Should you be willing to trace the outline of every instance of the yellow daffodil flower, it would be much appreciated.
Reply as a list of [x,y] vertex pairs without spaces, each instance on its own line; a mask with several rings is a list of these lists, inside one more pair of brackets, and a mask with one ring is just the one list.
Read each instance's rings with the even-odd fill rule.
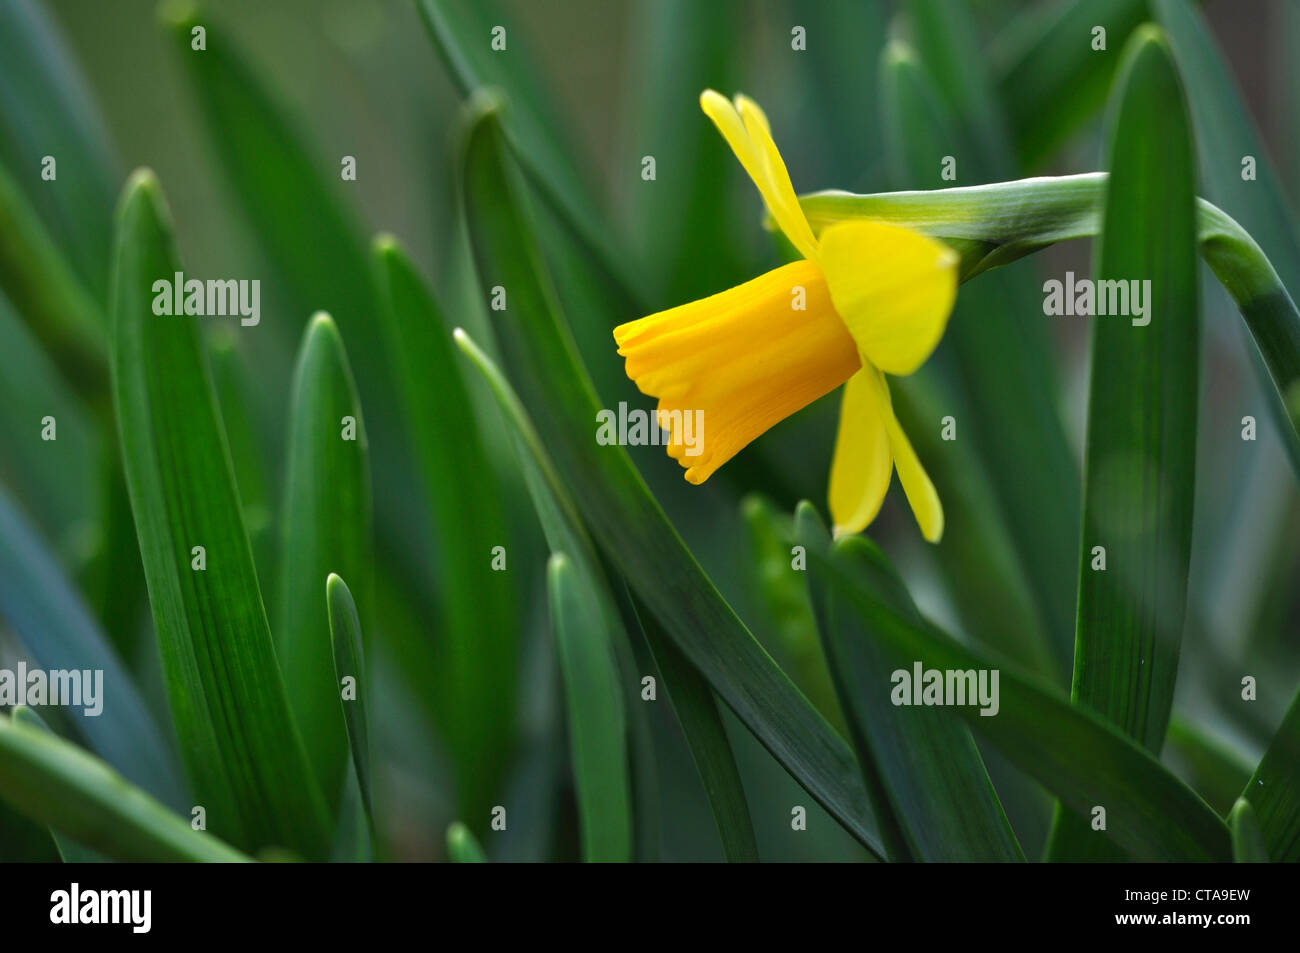
[[[802,211],[763,111],[741,94],[732,102],[708,89],[699,101],[756,185],[774,221],[804,257],[730,290],[618,326],[613,332],[628,375],[646,395],[658,398],[659,423],[671,432],[667,451],[686,468],[685,479],[698,485],[765,430],[846,382],[829,484],[830,511],[837,535],[860,532],[877,516],[895,469],[925,539],[938,542],[945,523],[939,497],[893,412],[886,375],[910,375],[929,357],[941,338],[956,296],[958,256],[952,249],[914,230],[865,220],[832,224],[815,235]],[[706,434],[691,456],[677,429],[690,411],[702,411]]]

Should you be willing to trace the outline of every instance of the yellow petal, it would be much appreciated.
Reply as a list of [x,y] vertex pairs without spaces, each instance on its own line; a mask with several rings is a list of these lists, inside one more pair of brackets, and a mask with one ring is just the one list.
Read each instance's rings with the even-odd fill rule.
[[[904,492],[925,539],[932,543],[940,542],[944,529],[944,516],[942,506],[935,488],[892,410],[892,403],[887,403],[888,408],[885,421],[890,447]],[[881,378],[880,382],[888,400],[887,384]]]
[[829,480],[829,506],[836,537],[861,532],[874,520],[883,502],[893,471],[893,460],[885,422],[891,415],[887,394],[876,370],[865,366],[849,379],[844,389],[835,448]]
[[[832,308],[824,277],[817,265],[801,259],[720,294],[619,326],[614,332],[628,375],[643,393],[658,398],[658,410],[673,434],[667,452],[685,468],[688,482],[701,483],[741,449],[772,426],[842,384],[862,365],[855,343]],[[700,421],[691,447],[683,428],[685,420]],[[797,300],[807,309],[794,309]]]
[[958,254],[946,246],[914,230],[877,222],[859,221],[835,225],[822,232],[819,261],[826,275],[834,305],[858,345],[865,360],[886,373],[902,376],[912,373],[929,357],[941,338],[956,297]]
[[714,123],[758,189],[771,215],[794,246],[809,260],[817,258],[818,245],[798,202],[787,169],[772,138],[766,117],[756,103],[743,96],[737,96],[734,105],[716,91],[706,89],[700,96],[701,108]]

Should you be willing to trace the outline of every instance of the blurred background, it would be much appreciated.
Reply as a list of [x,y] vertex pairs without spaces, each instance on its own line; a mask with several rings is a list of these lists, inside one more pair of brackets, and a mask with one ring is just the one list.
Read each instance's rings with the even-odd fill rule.
[[[934,39],[902,3],[868,2],[501,0],[485,22],[503,24],[536,99],[550,104],[553,137],[570,156],[649,312],[730,287],[780,262],[781,248],[762,228],[759,198],[696,104],[701,88],[746,92],[765,107],[797,191],[918,189],[1102,169],[1100,130],[1111,70],[1128,31],[1147,18],[1143,3],[974,0],[965,7],[972,62],[999,104],[1005,137],[981,140],[940,82],[918,95],[934,109],[920,119],[891,112],[886,52],[927,61]],[[1090,271],[1091,243],[1076,242],[1032,256],[969,284],[933,369],[937,391],[956,411],[1013,554],[1014,593],[985,591],[953,535],[939,551],[922,543],[897,485],[869,534],[897,561],[924,611],[966,638],[1015,611],[1050,631],[1071,631],[1078,548],[1078,486],[1089,376],[1086,320],[1041,315],[1041,281]],[[204,9],[273,97],[364,235],[396,234],[437,293],[450,325],[484,326],[456,206],[456,126],[463,98],[413,4],[403,0],[227,0]],[[271,593],[292,349],[312,310],[339,306],[285,288],[200,111],[176,41],[151,0],[50,0],[42,5],[63,42],[35,55],[67,58],[70,89],[100,122],[108,187],[87,198],[104,224],[128,170],[144,165],[156,170],[172,208],[182,258],[192,275],[263,277],[262,326],[251,333],[214,331],[213,346],[232,352],[253,412],[236,450],[258,458],[259,487],[240,482],[264,590]],[[1290,689],[1266,696],[1246,714],[1212,676],[1231,659],[1294,687],[1300,668],[1300,495],[1267,413],[1239,313],[1206,272],[1200,455],[1189,622],[1166,761],[1187,779],[1209,755],[1253,767],[1290,699]],[[446,825],[458,815],[425,678],[439,610],[437,519],[423,504],[409,447],[360,370],[363,405],[376,447],[377,542],[374,740],[384,855],[399,860],[440,859]],[[696,489],[658,447],[629,448],[674,523],[742,618],[822,710],[838,721],[803,595],[764,583],[787,554],[776,530],[800,498],[822,509],[839,401],[834,394],[785,422]],[[518,684],[500,710],[518,726],[502,779],[514,810],[510,830],[487,844],[499,859],[573,859],[579,850],[561,698],[544,597],[545,547],[506,442],[476,384],[472,387],[509,503],[510,578],[518,597]],[[1295,211],[1300,189],[1300,5],[1288,0],[1211,0],[1201,5]],[[138,570],[96,568],[105,535],[94,467],[86,467],[83,512],[47,512],[40,485],[27,485],[0,442],[0,477],[102,614],[114,585],[137,593],[108,628],[164,724],[166,703]],[[739,725],[729,721],[764,859],[861,859],[864,855]],[[654,705],[650,725],[657,797],[647,852],[672,861],[722,859],[707,801],[672,714]],[[552,269],[583,355],[607,406],[650,406],[623,377],[608,329],[641,315],[570,266],[582,249],[540,202]],[[1082,5],[1108,30],[1108,52],[1065,89],[1042,88],[1027,53],[1066,12]],[[57,218],[34,176],[16,174],[41,156],[42,115],[0,130],[0,157],[59,235]],[[1013,778],[1004,797],[1029,856],[1045,838],[1050,801],[1034,786]],[[1028,339],[1052,358],[1009,385],[1001,414],[986,383]],[[912,120],[929,124],[938,154],[916,157],[898,138]],[[981,353],[958,328],[997,327]],[[807,834],[790,831],[792,804],[810,810]],[[1259,419],[1258,442],[1240,441],[1242,415]],[[340,156],[356,156],[356,182],[339,182]],[[957,182],[939,180],[941,155],[957,157]],[[8,341],[22,337],[11,307],[0,307]],[[987,751],[995,782],[1016,772]],[[351,359],[380,343],[347,337]],[[792,27],[806,28],[806,50],[791,50]],[[645,155],[656,157],[656,181],[641,178]],[[0,97],[20,95],[21,84],[6,75]],[[8,633],[0,659],[22,653]]]

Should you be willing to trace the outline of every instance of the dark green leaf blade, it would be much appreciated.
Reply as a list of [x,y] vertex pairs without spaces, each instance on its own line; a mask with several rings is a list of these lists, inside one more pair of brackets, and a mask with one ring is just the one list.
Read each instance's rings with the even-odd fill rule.
[[[897,707],[890,686],[894,671],[911,672],[914,660],[889,649],[874,636],[870,618],[857,612],[839,593],[816,560],[809,566],[809,587],[823,643],[842,707],[849,719],[859,759],[890,856],[893,861],[1016,861],[1024,858],[968,728],[951,713],[940,709]],[[922,618],[881,552],[861,536],[844,543],[861,551],[856,560],[845,560],[845,572],[872,572],[879,592],[895,592],[894,610],[919,626]],[[808,549],[828,554],[832,540],[811,505],[803,502],[796,513],[796,538]]]
[[181,271],[161,190],[152,173],[141,170],[129,179],[119,210],[112,301],[114,331],[112,353],[114,395],[126,477],[141,550],[172,713],[192,792],[207,814],[209,827],[235,844],[253,849],[279,844],[311,857],[325,855],[330,837],[323,803],[288,705],[255,572],[226,441],[194,319],[184,315],[153,315],[153,283]]
[[0,716],[0,795],[26,815],[79,842],[117,860],[155,862],[207,861],[212,862],[237,862],[251,859],[204,831],[192,830],[190,824],[117,774],[109,766],[70,743],[40,728],[24,725],[7,716]]
[[401,407],[433,523],[432,538],[438,570],[439,605],[438,670],[432,673],[438,726],[456,764],[463,817],[486,817],[512,741],[516,642],[515,594],[508,573],[491,570],[493,549],[508,544],[501,482],[491,465],[443,314],[404,250],[391,236],[379,236],[372,245],[372,256],[381,303],[379,315]]
[[124,667],[82,599],[35,532],[0,488],[0,615],[43,669],[102,671],[102,712],[93,716],[79,714],[71,719],[73,728],[95,752],[133,782],[174,808],[186,806],[186,795],[169,746]]
[[1249,801],[1241,798],[1236,801],[1228,819],[1233,841],[1233,860],[1239,863],[1269,863],[1269,855],[1254,810]]
[[1275,862],[1300,862],[1300,691],[1294,698],[1283,720],[1241,796],[1248,799],[1254,808],[1268,853]]
[[351,580],[363,616],[368,615],[373,556],[368,445],[361,409],[344,346],[333,320],[322,312],[313,317],[303,337],[293,381],[288,435],[288,461],[282,506],[280,577],[282,588],[275,642],[288,698],[297,723],[304,728],[303,741],[331,816],[336,818],[342,793],[347,756],[347,734],[339,707],[327,603],[322,594],[327,577],[335,573]]
[[[1110,146],[1110,171],[1095,269],[1098,313],[1108,298],[1107,313],[1092,317],[1092,375],[1088,420],[1082,551],[1072,699],[1104,715],[1150,751],[1159,753],[1170,717],[1184,620],[1192,537],[1200,360],[1194,149],[1185,101],[1168,46],[1156,27],[1136,31],[1126,51],[1117,83]],[[1082,819],[1059,818],[1049,853],[1057,860],[1085,856],[1098,840]],[[1120,295],[1104,288],[1127,288],[1129,307],[1114,314]],[[1134,294],[1145,287],[1145,314],[1139,317]]]
[[[356,603],[346,582],[336,574],[330,573],[326,586],[326,600],[331,641],[335,692],[341,700],[350,751],[362,803],[372,830],[374,825],[369,734],[368,693],[361,623]],[[348,678],[354,679],[355,694],[350,698],[343,694],[343,681]]]
[[857,567],[863,572],[846,573],[844,563],[862,562],[866,546],[859,536],[836,543],[834,560],[810,548],[809,561],[818,560],[839,593],[871,621],[874,640],[902,656],[920,661],[927,670],[999,670],[999,708],[997,716],[985,717],[978,706],[955,706],[954,710],[1020,768],[1062,799],[1072,811],[1087,815],[1095,805],[1107,808],[1107,830],[1100,834],[1136,858],[1146,860],[1226,861],[1232,855],[1229,831],[1211,807],[1144,750],[1097,714],[1069,703],[1041,679],[1018,672],[951,639],[931,624],[918,624],[894,610],[898,592],[863,587],[863,579],[870,579],[870,565]]
[[608,632],[592,620],[590,609],[597,597],[568,557],[555,552],[548,563],[548,585],[553,629],[558,648],[565,688],[574,772],[581,822],[584,860],[595,862],[626,862],[632,858],[632,812],[622,692]]
[[880,850],[867,799],[850,750],[754,640],[685,547],[622,448],[597,446],[594,439],[599,401],[565,325],[523,206],[522,183],[509,161],[497,114],[500,102],[482,97],[474,103],[465,156],[465,192],[480,279],[485,288],[500,284],[509,290],[509,311],[493,312],[505,361],[523,400],[536,412],[538,430],[547,434],[552,459],[599,543],[682,650],[715,690],[786,769],[858,839],[874,850]]

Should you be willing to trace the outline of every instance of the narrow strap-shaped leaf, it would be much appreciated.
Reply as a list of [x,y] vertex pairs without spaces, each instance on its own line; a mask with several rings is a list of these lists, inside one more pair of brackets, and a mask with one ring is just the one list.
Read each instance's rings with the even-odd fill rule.
[[0,445],[8,449],[0,458],[0,476],[56,547],[63,552],[71,551],[78,524],[93,518],[97,489],[94,483],[95,469],[89,465],[100,451],[88,410],[4,297],[0,293],[0,405],[6,409],[0,416]]
[[[985,513],[1004,522],[1017,559],[1009,566],[992,555],[971,561],[941,558],[959,594],[969,597],[960,606],[969,629],[983,629],[989,619],[1002,620],[1004,610],[987,605],[1001,592],[1010,600],[1024,578],[1032,596],[1031,613],[1020,617],[1029,624],[1017,633],[1061,672],[1068,670],[1072,645],[1072,582],[1075,569],[1079,480],[1055,401],[1049,398],[1058,390],[1048,329],[1040,314],[1040,291],[1029,276],[1004,271],[963,286],[947,329],[945,347],[958,364],[947,392],[961,403],[919,423],[919,439],[939,452],[922,458],[930,468],[934,456],[952,457],[955,443],[976,448],[996,505]],[[954,113],[944,103],[923,63],[896,43],[882,61],[882,82],[891,173],[897,185],[939,186],[943,156],[959,157],[957,172],[963,181],[982,181],[996,177],[998,157],[983,158]],[[970,577],[1003,568],[1010,578],[987,590]],[[960,436],[958,441],[933,440],[943,417],[951,416]],[[983,535],[955,545],[947,532],[940,548],[950,550],[954,545],[981,546]],[[922,386],[935,372],[927,368],[916,385],[906,378],[899,381],[904,391]],[[978,470],[956,475],[968,484],[979,479]],[[1017,419],[1016,428],[1000,427],[997,421]],[[948,488],[936,483],[941,498],[947,498]],[[997,549],[996,536],[989,536],[986,546]],[[954,460],[937,466],[954,470]],[[1024,465],[1027,454],[1036,465]]]
[[[752,826],[737,770],[714,699],[706,683],[660,634],[655,621],[640,614],[624,580],[621,594],[610,589],[599,557],[580,517],[578,508],[557,473],[524,407],[497,367],[460,328],[455,335],[457,343],[483,375],[514,432],[530,493],[552,551],[572,553],[573,568],[586,579],[586,590],[591,594],[588,615],[601,621],[611,638],[623,637],[635,627],[644,635],[668,688],[670,700],[702,777],[728,859],[755,859]],[[644,745],[634,753],[649,752],[649,729],[641,702],[626,695],[633,742]],[[638,819],[654,817],[643,803],[648,773],[645,765],[637,762]],[[645,841],[654,833],[641,828],[636,832],[640,850],[654,849]],[[623,624],[619,623],[619,608],[623,608]]]
[[[1025,859],[968,728],[951,712],[939,709],[897,706],[893,674],[901,670],[911,676],[914,659],[891,650],[875,637],[871,620],[840,594],[817,560],[810,565],[808,583],[828,661],[857,749],[859,759],[891,861],[1012,861]],[[918,625],[922,619],[902,584],[878,550],[865,543],[862,558],[844,567],[846,572],[872,573],[875,592],[893,593],[893,610]],[[828,554],[831,538],[810,504],[801,503],[796,515],[796,538],[808,549]]]
[[[871,623],[872,639],[899,655],[920,662],[924,668],[958,672],[999,671],[998,715],[986,717],[979,706],[959,705],[952,709],[1021,769],[1079,813],[1089,815],[1095,805],[1105,807],[1107,828],[1096,836],[1108,838],[1135,858],[1156,861],[1227,861],[1231,855],[1230,832],[1211,808],[1151,755],[1091,710],[1072,705],[1038,677],[1026,675],[956,642],[930,623],[919,624],[900,615],[893,607],[898,598],[896,587],[880,591],[877,584],[864,588],[863,579],[871,580],[870,566],[880,563],[879,551],[862,537],[850,537],[833,544],[832,559],[810,547],[810,564],[817,559],[841,595],[850,600]],[[846,563],[862,571],[847,572]]]
[[347,760],[347,734],[339,706],[327,602],[322,596],[326,579],[334,572],[350,580],[365,616],[370,602],[372,561],[370,481],[367,436],[352,374],[339,332],[328,314],[314,315],[303,337],[293,381],[288,431],[288,461],[282,505],[280,576],[282,591],[275,641],[286,690],[297,723],[304,728],[303,741],[331,816],[337,817]]
[[535,185],[560,212],[607,275],[631,298],[641,297],[639,284],[626,268],[627,257],[619,253],[617,240],[590,196],[583,177],[570,160],[571,150],[560,142],[560,124],[540,82],[543,73],[534,66],[527,51],[527,31],[493,0],[415,0],[416,6],[454,83],[466,97],[491,86],[503,90],[515,106],[503,121],[503,129]]
[[458,821],[449,825],[446,835],[448,854],[452,862],[463,863],[484,863],[487,859],[481,847],[468,827]]
[[[1290,205],[1265,147],[1252,123],[1251,114],[1240,94],[1198,8],[1187,0],[1151,0],[1151,5],[1172,46],[1188,96],[1205,187],[1209,197],[1247,230],[1270,260],[1293,297],[1300,288],[1300,233],[1288,211]],[[1269,407],[1281,425],[1281,436],[1296,469],[1300,473],[1300,440],[1295,439],[1294,430],[1300,427],[1300,321],[1294,318],[1294,306],[1273,296],[1263,296],[1242,310],[1281,400]]]
[[1228,823],[1232,836],[1234,861],[1240,863],[1267,863],[1270,859],[1254,810],[1248,800],[1241,798],[1236,801],[1228,819]]
[[[1171,712],[1184,621],[1192,538],[1200,367],[1200,327],[1197,262],[1194,152],[1189,117],[1170,51],[1156,27],[1146,27],[1133,34],[1117,82],[1110,137],[1110,173],[1095,267],[1097,297],[1092,324],[1092,373],[1088,420],[1082,543],[1072,699],[1106,717],[1150,751],[1160,752]],[[1087,858],[1099,840],[1084,820],[1059,817],[1048,853],[1055,859]],[[1129,307],[1116,314],[1110,312],[1126,297]]]
[[730,862],[756,862],[760,860],[747,799],[716,696],[706,681],[661,628],[653,617],[637,611],[637,620],[645,636],[710,803],[726,859]]
[[251,859],[205,831],[192,829],[190,824],[125,779],[103,762],[74,745],[38,727],[24,725],[7,716],[0,716],[0,795],[26,815],[83,844],[116,860],[158,862],[198,861],[237,862]]
[[[97,851],[84,845],[56,830],[49,829],[49,833],[64,863],[94,863],[109,862],[109,858]],[[33,709],[24,705],[13,708],[10,713],[14,724],[34,728],[40,731],[52,733],[49,727]]]
[[[1101,109],[1118,64],[1120,50],[1127,36],[1147,15],[1147,0],[1070,0],[1031,8],[1015,17],[990,52],[998,73],[998,97],[1004,105],[1022,165],[1028,169],[1041,167]],[[1094,48],[1100,39],[1094,28],[1103,27],[1105,49]]]
[[565,688],[573,764],[585,861],[622,863],[632,858],[632,815],[623,698],[609,634],[593,617],[590,608],[597,596],[566,555],[554,553],[548,563],[548,584],[553,630],[557,644]]
[[195,802],[205,809],[208,827],[241,847],[284,846],[310,858],[324,856],[330,839],[324,804],[289,708],[253,564],[227,444],[193,317],[153,314],[154,281],[168,281],[181,269],[160,187],[151,172],[139,171],[129,179],[119,210],[112,302],[114,331],[112,353],[114,395],[125,469],[173,719]]
[[[9,0],[0,6],[0,60],[6,67],[0,74],[0,160],[22,181],[29,183],[26,194],[37,205],[45,223],[74,262],[79,275],[100,301],[107,292],[113,205],[121,173],[106,128],[87,81],[49,12],[36,0]],[[54,178],[45,178],[43,164],[46,156],[55,158]]]
[[1297,693],[1241,796],[1249,800],[1254,808],[1269,856],[1276,862],[1300,862],[1300,692]]
[[0,487],[0,615],[31,654],[32,662],[47,670],[102,672],[101,696],[96,703],[103,709],[96,715],[86,715],[84,707],[70,716],[73,728],[96,753],[132,781],[175,809],[186,805],[186,795],[169,746],[124,667],[82,599],[36,533]]
[[439,573],[438,668],[432,677],[439,730],[455,761],[463,817],[485,817],[512,742],[516,643],[515,594],[510,573],[492,570],[494,548],[508,544],[501,483],[490,462],[443,313],[403,249],[388,235],[373,242],[372,258],[381,300],[379,319],[432,526],[431,537]]
[[486,288],[500,285],[508,291],[508,309],[493,314],[505,362],[522,399],[535,415],[538,430],[547,435],[549,453],[599,544],[709,684],[786,769],[856,837],[875,851],[880,846],[852,753],[753,638],[693,558],[621,447],[599,445],[593,440],[599,402],[563,318],[523,205],[522,182],[509,159],[494,100],[479,99],[474,106],[466,144],[464,188],[480,279]]
[[371,831],[375,830],[368,717],[369,697],[360,617],[352,593],[344,580],[332,572],[326,582],[326,600],[331,641],[335,691],[341,702],[358,793]]

